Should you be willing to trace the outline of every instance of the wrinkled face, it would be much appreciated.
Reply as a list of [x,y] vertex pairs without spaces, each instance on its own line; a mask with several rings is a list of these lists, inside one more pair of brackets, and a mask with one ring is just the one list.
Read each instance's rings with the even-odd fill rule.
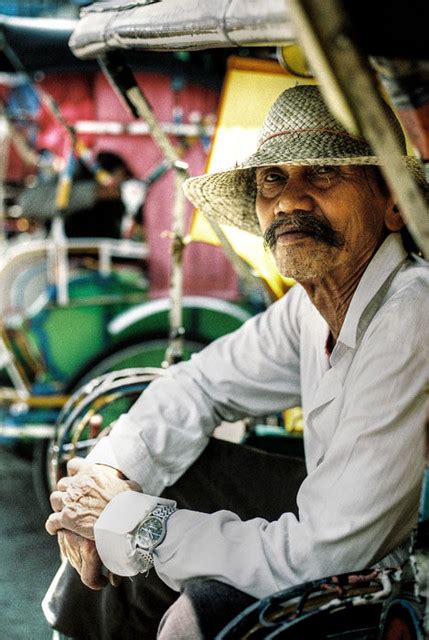
[[272,251],[281,274],[303,281],[320,279],[330,272],[344,266],[353,270],[368,262],[386,234],[388,230],[398,230],[403,223],[398,215],[398,228],[395,228],[392,197],[382,191],[372,171],[367,168],[358,166],[298,166],[278,165],[256,169],[256,211],[266,244]]

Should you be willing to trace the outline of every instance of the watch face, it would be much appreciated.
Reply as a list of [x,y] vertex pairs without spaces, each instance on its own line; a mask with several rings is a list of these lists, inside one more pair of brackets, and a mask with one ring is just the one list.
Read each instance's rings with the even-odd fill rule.
[[163,524],[161,520],[155,516],[151,516],[146,519],[139,527],[137,533],[137,545],[142,548],[147,549],[151,547],[159,541],[162,535],[163,531]]

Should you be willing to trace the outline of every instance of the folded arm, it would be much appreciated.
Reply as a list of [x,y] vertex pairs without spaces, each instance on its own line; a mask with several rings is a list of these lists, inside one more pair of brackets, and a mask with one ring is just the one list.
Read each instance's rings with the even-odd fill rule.
[[[174,589],[179,590],[188,578],[209,577],[226,582],[256,597],[263,597],[274,591],[327,575],[363,569],[380,561],[395,564],[397,555],[389,555],[405,543],[416,522],[424,460],[425,439],[424,428],[429,355],[429,337],[427,328],[422,332],[403,309],[397,325],[389,314],[375,319],[368,331],[344,383],[351,390],[345,397],[339,420],[321,461],[309,473],[298,494],[299,518],[286,512],[275,523],[259,518],[242,522],[234,512],[222,511],[210,514],[180,509],[169,519],[166,538],[155,551],[155,568],[159,576]],[[405,326],[409,331],[407,342],[398,347]],[[114,499],[107,509],[116,508]]]

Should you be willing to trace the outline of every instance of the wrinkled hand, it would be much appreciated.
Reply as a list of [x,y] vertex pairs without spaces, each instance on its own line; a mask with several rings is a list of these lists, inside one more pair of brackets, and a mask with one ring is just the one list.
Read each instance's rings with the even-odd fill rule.
[[113,497],[126,490],[142,491],[140,486],[136,482],[125,480],[120,472],[104,465],[90,464],[79,458],[75,458],[68,463],[67,468],[70,475],[61,479],[57,484],[57,490],[52,493],[50,497],[51,504],[54,511],[46,521],[46,529],[52,536],[64,528],[90,540],[94,540],[94,525],[103,510]]
[[114,586],[119,585],[120,578],[109,571],[106,576],[103,572],[103,566],[96,549],[94,538],[94,525],[102,510],[113,497],[122,491],[131,489],[141,491],[140,486],[136,483],[127,481],[120,471],[103,465],[89,465],[80,458],[74,458],[67,465],[69,477],[61,479],[57,485],[57,490],[52,493],[50,498],[52,507],[55,513],[51,514],[46,523],[46,528],[51,535],[57,534],[62,557],[67,559],[80,575],[82,582],[91,589],[100,590],[110,582]]
[[82,537],[70,531],[64,530],[58,531],[58,541],[62,558],[67,558],[71,565],[76,569],[80,576],[83,583],[88,587],[94,590],[100,590],[106,586],[109,581],[113,586],[117,585],[120,579],[109,572],[107,578],[103,571],[103,566],[96,549],[94,541]]

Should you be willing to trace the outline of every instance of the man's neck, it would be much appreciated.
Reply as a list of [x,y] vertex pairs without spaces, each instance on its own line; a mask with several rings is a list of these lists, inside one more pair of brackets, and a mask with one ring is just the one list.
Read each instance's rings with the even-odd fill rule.
[[337,340],[347,312],[354,294],[365,270],[373,256],[370,256],[366,261],[360,261],[351,269],[346,267],[338,268],[327,274],[322,279],[311,281],[303,281],[300,283],[306,291],[314,305],[328,324],[335,345]]

